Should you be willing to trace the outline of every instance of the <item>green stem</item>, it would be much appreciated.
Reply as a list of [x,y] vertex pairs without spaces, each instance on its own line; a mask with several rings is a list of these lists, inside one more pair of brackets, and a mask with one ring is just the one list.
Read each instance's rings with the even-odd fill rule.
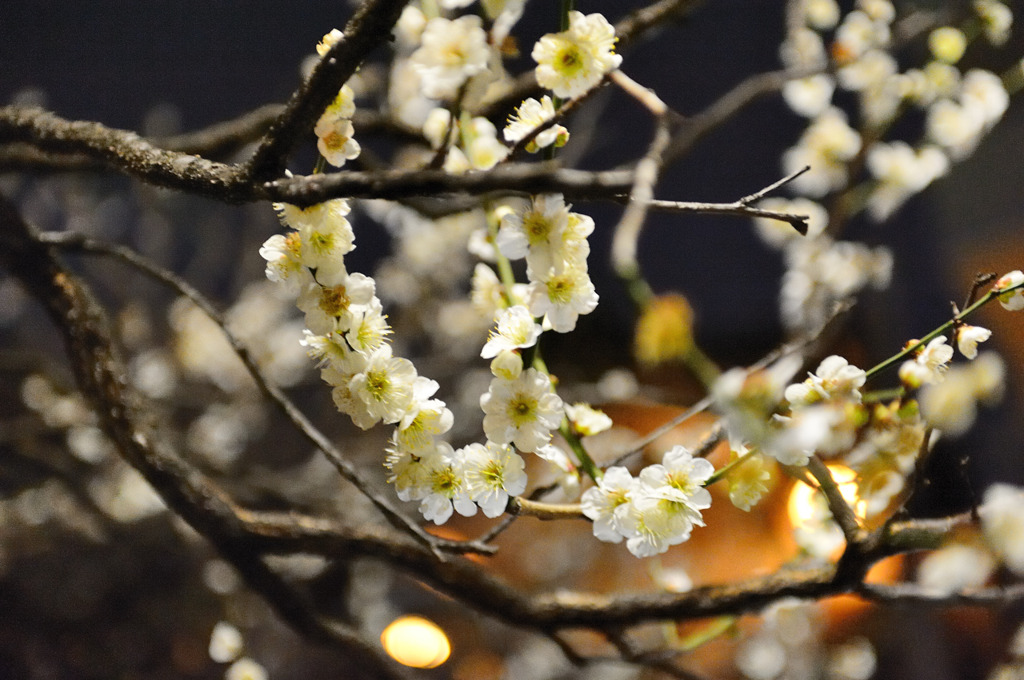
[[575,454],[582,470],[592,479],[596,481],[601,477],[603,473],[590,456],[585,449],[579,437],[573,430],[567,419],[563,418],[559,431]]
[[489,220],[488,228],[491,240],[494,244],[498,273],[503,285],[503,295],[508,305],[511,306],[518,304],[518,300],[514,296],[513,292],[516,281],[509,259],[502,254],[497,246],[497,237],[499,226],[497,222]]
[[752,450],[737,458],[713,473],[705,482],[703,485],[705,488],[727,477],[733,470],[741,465],[750,458],[758,453],[757,450]]
[[894,388],[884,389],[867,392],[862,395],[862,403],[867,404],[893,400],[903,397],[906,390],[902,387],[896,387]]
[[997,291],[990,290],[976,302],[954,316],[949,320],[919,340],[909,345],[901,351],[866,371],[866,377],[870,378],[884,369],[909,356],[938,336],[944,334],[965,318],[1000,295],[1023,288],[1024,284],[1017,285]]
[[[559,30],[563,32],[569,29],[569,12],[575,10],[576,6],[575,0],[562,0],[559,15]],[[544,159],[548,161],[554,160],[556,153],[555,146],[552,144],[544,149],[543,154]],[[553,95],[552,100],[556,112],[561,107],[565,100]]]
[[719,367],[696,345],[695,341],[691,341],[691,347],[684,357],[684,362],[689,370],[693,373],[709,392],[721,374]]
[[569,13],[577,8],[575,0],[562,0],[560,14],[560,31],[566,31],[569,27]]
[[677,645],[677,649],[687,652],[692,651],[709,642],[732,630],[738,620],[736,616],[722,616],[713,620],[707,625],[700,630],[693,633],[681,639]]

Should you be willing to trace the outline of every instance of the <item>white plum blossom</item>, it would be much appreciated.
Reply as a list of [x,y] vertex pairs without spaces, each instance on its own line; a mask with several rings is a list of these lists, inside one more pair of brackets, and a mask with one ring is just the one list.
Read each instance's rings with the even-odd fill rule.
[[784,252],[787,267],[780,291],[780,305],[784,323],[789,330],[811,331],[817,329],[828,319],[835,302],[843,300],[867,287],[884,288],[889,283],[893,261],[891,252],[883,246],[872,248],[860,243],[845,241],[835,241],[823,235],[817,238],[796,240]]
[[[727,480],[729,491],[729,499],[735,507],[746,512],[751,510],[769,490],[768,484],[771,480],[771,473],[766,464],[768,459],[758,453],[748,456],[728,473]],[[749,454],[749,448],[744,446],[733,454],[738,458]]]
[[890,144],[878,143],[872,146],[866,157],[866,167],[879,182],[868,199],[868,210],[876,221],[884,221],[911,196],[921,191],[936,179],[944,175],[949,170],[949,159],[939,148],[929,145],[915,150],[903,141],[897,141]]
[[986,127],[989,128],[1001,119],[1009,105],[1009,95],[1000,77],[996,74],[983,69],[972,69],[965,74],[961,83],[959,96],[960,100],[964,105],[981,111]]
[[265,668],[260,664],[254,660],[248,657],[242,657],[234,662],[225,672],[224,676],[224,680],[268,680],[268,674]]
[[[517,143],[545,123],[554,118],[556,111],[550,95],[543,95],[539,101],[533,98],[528,98],[522,102],[513,115],[509,117],[507,126],[503,130],[504,139],[511,143]],[[552,145],[559,147],[563,146],[569,139],[568,129],[559,124],[554,124],[537,134],[531,142],[527,144],[526,150],[532,153]]]
[[565,414],[577,432],[584,436],[591,436],[612,428],[613,421],[604,412],[585,403],[577,403],[565,406]]
[[605,74],[618,68],[621,62],[621,56],[614,53],[616,38],[611,24],[599,13],[584,15],[577,11],[569,11],[569,29],[559,33],[544,35],[534,46],[531,56],[538,65],[536,69],[537,82],[541,87],[551,90],[558,98],[573,98],[579,96],[598,84]]
[[417,452],[429,448],[433,443],[434,437],[449,431],[453,423],[453,415],[442,400],[431,398],[439,387],[437,381],[418,376],[413,385],[413,401],[401,419],[395,434],[397,444],[410,451]]
[[932,30],[928,37],[928,43],[929,49],[934,58],[944,63],[955,64],[961,59],[966,49],[968,42],[967,38],[963,31],[955,27],[943,26]]
[[946,336],[940,336],[933,339],[925,346],[919,349],[914,359],[904,362],[899,369],[899,377],[906,384],[914,388],[919,387],[923,384],[934,384],[942,381],[954,352],[953,347],[946,344],[947,340]]
[[467,492],[472,499],[477,503],[485,516],[492,518],[499,516],[504,512],[510,496],[520,495],[526,488],[527,479],[522,458],[507,445],[499,445],[488,441],[486,445],[475,443],[462,449],[462,453]]
[[394,485],[396,494],[402,501],[420,501],[430,492],[430,471],[429,462],[434,455],[452,454],[451,447],[447,442],[436,442],[430,451],[417,454],[405,449],[393,438],[392,444],[387,448],[384,466],[388,473],[387,482]]
[[355,159],[361,152],[360,146],[353,138],[354,130],[351,119],[355,112],[355,94],[350,85],[346,84],[341,87],[337,96],[321,115],[314,127],[314,132],[318,139],[317,146],[322,158],[335,167],[342,167],[347,160]]
[[831,51],[833,58],[841,65],[852,63],[874,48],[889,46],[891,35],[889,21],[875,18],[861,8],[848,13],[836,30]]
[[351,378],[347,386],[354,404],[358,405],[350,415],[357,426],[367,429],[378,421],[386,423],[396,423],[400,421],[412,405],[415,384],[417,376],[415,368],[409,360],[392,356],[391,345],[383,345],[370,353],[365,368]]
[[961,544],[951,544],[929,554],[918,567],[917,582],[927,593],[938,596],[946,596],[983,586],[995,568],[995,561],[990,553],[976,546]]
[[464,462],[458,452],[444,452],[434,453],[425,460],[427,483],[427,489],[421,500],[419,509],[424,518],[438,525],[445,523],[455,511],[466,517],[476,515],[477,507],[470,497],[465,477]]
[[518,211],[507,212],[502,218],[496,241],[497,247],[504,256],[514,260],[530,256],[534,259],[543,257],[543,262],[538,262],[538,268],[544,268],[561,259],[557,254],[550,252],[559,249],[563,242],[563,234],[568,227],[570,212],[560,194],[536,195],[529,205]]
[[535,275],[530,287],[529,310],[534,316],[543,317],[544,328],[550,328],[560,333],[566,333],[574,330],[579,316],[592,312],[596,307],[599,299],[594,286],[584,266],[568,266],[559,272],[553,268],[547,274]]
[[711,391],[717,407],[725,418],[727,431],[731,441],[744,442],[759,448],[769,442],[774,432],[771,422],[774,414],[778,411],[784,396],[784,390],[802,364],[800,358],[792,355],[781,359],[765,369],[750,371],[737,367],[724,372],[713,385]]
[[492,331],[488,340],[481,351],[480,356],[486,359],[495,358],[501,351],[527,348],[535,345],[541,333],[540,324],[536,323],[529,310],[524,305],[516,305],[497,312],[496,318],[496,329]]
[[786,39],[780,44],[779,55],[782,62],[788,69],[820,69],[824,67],[828,60],[826,48],[820,35],[810,28],[802,27],[788,33]]
[[354,352],[371,352],[382,346],[385,342],[386,338],[391,332],[379,300],[375,299],[369,304],[349,308],[349,314],[344,317],[346,325],[340,329],[344,331],[346,341]]
[[859,390],[866,381],[865,371],[848,363],[846,359],[837,355],[832,355],[823,360],[819,365],[815,373],[811,373],[804,382],[788,386],[785,391],[785,398],[795,407],[809,405],[823,400],[836,399],[847,399],[859,402],[861,397]]
[[395,26],[394,32],[400,44],[407,49],[418,45],[423,31],[427,23],[427,19],[422,10],[416,4],[408,4],[404,8]]
[[973,4],[975,10],[982,22],[984,34],[990,43],[997,46],[1003,45],[1009,38],[1013,17],[1012,11],[1008,6],[997,0],[976,0]]
[[490,50],[480,16],[466,15],[453,20],[442,17],[434,17],[428,21],[421,36],[422,44],[409,59],[420,76],[422,92],[427,96],[436,99],[449,99],[455,97],[460,87],[471,77],[486,70],[490,56]]
[[602,541],[619,543],[625,538],[628,550],[637,557],[647,557],[665,552],[669,547],[687,541],[695,525],[704,526],[700,511],[711,506],[711,496],[703,485],[715,470],[709,461],[693,456],[684,446],[674,446],[663,458],[662,463],[646,467],[636,479],[623,467],[610,467],[597,482],[597,486],[587,490],[581,498],[582,511],[593,523],[593,534]]
[[302,255],[303,247],[301,236],[298,232],[294,231],[285,234],[275,234],[268,238],[260,248],[259,253],[267,262],[265,274],[269,280],[283,285],[287,291],[293,294],[297,294],[307,285],[313,282],[312,274],[303,263]]
[[244,648],[244,642],[241,632],[234,626],[224,621],[220,621],[214,627],[211,634],[208,651],[211,659],[217,663],[226,663],[234,661],[240,656]]
[[881,49],[870,49],[853,62],[842,66],[837,73],[837,81],[844,89],[861,93],[863,107],[864,97],[871,98],[886,94],[893,95],[899,91],[885,88],[886,81],[890,81],[898,72],[898,65],[895,59],[888,51]]
[[1020,270],[1014,270],[1000,277],[995,283],[992,290],[998,294],[997,299],[1002,307],[1010,311],[1018,311],[1024,308],[1024,273]]
[[957,346],[962,355],[967,358],[973,360],[978,356],[978,350],[977,345],[982,342],[986,341],[991,337],[992,331],[983,327],[964,324],[957,328],[956,335]]
[[649,466],[643,469],[639,476],[640,489],[634,492],[636,496],[658,499],[666,504],[667,510],[674,514],[683,514],[691,524],[703,526],[701,511],[711,506],[711,495],[702,485],[714,472],[714,466],[704,458],[694,458],[688,449],[680,445],[676,445],[665,454],[661,463]]
[[314,133],[318,138],[317,147],[319,152],[328,163],[336,167],[342,167],[347,160],[351,160],[357,157],[361,152],[361,146],[353,139],[354,129],[351,120],[339,117],[326,117],[319,120],[314,129]]
[[435,150],[439,150],[448,143],[452,141],[449,135],[457,133],[457,127],[452,126],[452,114],[448,109],[441,107],[435,107],[430,112],[423,124],[421,128],[424,136],[430,144],[431,148]]
[[[498,311],[505,307],[505,287],[492,268],[483,262],[476,264],[470,280],[470,297],[473,307],[484,319],[493,320]],[[528,284],[513,284],[512,290],[507,293],[513,301],[525,301],[528,291]]]
[[[306,327],[315,334],[327,334],[339,328],[339,319],[355,311],[355,307],[361,308],[372,304],[375,298],[375,283],[373,279],[360,273],[346,274],[342,277],[338,276],[331,277],[337,282],[330,285],[308,284],[297,300],[297,305],[305,314]],[[341,323],[341,327],[346,329],[350,323],[347,319]]]
[[685,513],[679,511],[668,501],[648,495],[632,499],[623,515],[623,524],[628,534],[626,541],[627,547],[633,555],[640,558],[653,556],[666,552],[669,547],[682,543],[689,539],[693,528],[693,523]]
[[[297,231],[282,235],[276,235],[267,241],[264,248],[286,246],[288,262],[280,261],[273,265],[277,267],[295,268],[295,258],[303,267],[317,270],[317,280],[322,284],[332,285],[337,282],[331,277],[346,276],[343,257],[354,249],[354,234],[350,223],[346,218],[350,211],[349,202],[343,199],[335,199],[303,208],[285,203],[275,203],[274,207],[282,223]],[[268,261],[268,278],[272,263]],[[271,251],[266,254],[261,251],[266,259]]]
[[982,505],[979,510],[984,535],[987,542],[1009,569],[1019,576],[1024,575],[1024,489],[1006,484],[999,483],[991,486],[985,492]]
[[782,93],[783,99],[795,113],[809,118],[813,118],[823,113],[831,104],[833,94],[835,90],[835,81],[831,76],[824,74],[816,74],[805,78],[790,80],[783,86]]
[[[333,232],[347,226],[350,231],[352,226],[344,219],[352,211],[348,199],[332,199],[305,207],[284,203],[277,203],[271,204],[282,224],[303,232],[316,231]],[[354,234],[336,244],[337,248],[346,252],[354,248]]]
[[801,137],[796,146],[789,149],[783,155],[783,171],[790,175],[809,165],[811,169],[793,180],[791,184],[797,190],[809,196],[816,198],[846,186],[848,175],[847,163],[853,159],[861,149],[861,139],[859,133],[848,125],[846,114],[838,108],[830,107],[813,120]]
[[625,467],[615,466],[607,469],[604,474],[597,480],[597,484],[583,493],[581,497],[581,505],[583,514],[593,521],[593,535],[600,540],[607,542],[618,543],[629,535],[623,522],[624,515],[629,511],[628,505],[631,494],[639,483]]
[[926,126],[928,137],[946,150],[954,160],[961,160],[968,156],[977,147],[985,128],[985,119],[983,111],[978,107],[967,106],[949,99],[940,99],[930,106],[927,113]]
[[488,392],[481,396],[480,405],[485,414],[483,428],[488,439],[498,444],[513,444],[522,451],[531,452],[549,442],[551,431],[558,427],[564,414],[563,402],[559,396],[553,392],[550,378],[533,367],[523,371],[519,377],[513,380],[496,377],[492,380]]
[[1005,369],[998,353],[986,352],[969,364],[951,366],[942,382],[923,386],[918,399],[922,415],[931,426],[941,431],[944,436],[956,437],[966,433],[975,421],[979,403],[995,404],[1003,394]]
[[829,30],[833,28],[837,25],[841,15],[841,12],[836,0],[806,0],[801,6],[805,21],[811,27],[818,30]]
[[775,416],[775,422],[778,427],[774,437],[764,447],[764,452],[786,465],[801,466],[807,464],[811,455],[817,452],[826,455],[834,455],[849,449],[855,442],[856,428],[850,412],[840,403],[825,402],[794,410],[791,417]]
[[495,356],[490,365],[490,369],[493,376],[509,380],[514,380],[521,375],[523,368],[523,362],[522,357],[518,352],[511,350],[503,350]]

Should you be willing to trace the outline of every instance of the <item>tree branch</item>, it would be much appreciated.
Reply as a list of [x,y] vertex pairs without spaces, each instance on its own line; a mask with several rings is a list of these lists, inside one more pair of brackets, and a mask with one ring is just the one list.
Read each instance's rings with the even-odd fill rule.
[[295,590],[261,561],[235,519],[232,501],[207,478],[184,462],[169,446],[167,437],[161,436],[157,421],[128,381],[120,358],[110,341],[105,316],[86,288],[56,260],[50,248],[36,239],[7,197],[0,196],[0,261],[45,308],[63,335],[79,388],[94,407],[104,428],[125,459],[145,477],[172,509],[201,534],[207,537],[257,591],[262,593],[282,618],[315,640],[330,641],[342,647],[372,673],[383,678],[400,677],[392,663],[352,628],[314,614]]
[[342,86],[375,49],[391,38],[392,30],[408,0],[367,0],[359,8],[346,25],[343,38],[337,42],[329,52],[322,57],[307,80],[293,93],[285,109],[266,133],[260,145],[247,165],[246,175],[259,182],[282,176],[289,155],[301,139],[312,131],[315,122],[337,95]]
[[[126,247],[107,244],[75,234],[63,233],[47,233],[37,236],[40,242],[72,250],[114,256],[173,289],[196,305],[219,327],[235,353],[242,362],[262,393],[288,418],[296,429],[314,446],[319,449],[344,478],[351,483],[372,502],[395,527],[411,533],[426,545],[435,550],[445,547],[455,550],[461,549],[456,544],[439,540],[429,534],[394,506],[392,502],[374,489],[355,467],[301,411],[280,388],[268,380],[248,349],[228,328],[225,319],[209,300],[182,278]],[[475,551],[490,552],[486,547],[477,545],[470,549]]]

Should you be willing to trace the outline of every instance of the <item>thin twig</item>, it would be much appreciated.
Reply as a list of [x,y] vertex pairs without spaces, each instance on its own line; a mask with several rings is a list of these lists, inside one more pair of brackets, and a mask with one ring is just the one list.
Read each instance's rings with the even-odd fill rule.
[[708,409],[715,401],[709,394],[681,413],[655,429],[632,444],[628,450],[622,453],[613,460],[610,466],[623,464],[627,459],[642,452],[644,448],[662,436],[696,415]]
[[97,413],[100,422],[127,462],[137,469],[175,512],[199,532],[207,537],[256,591],[261,592],[282,618],[312,639],[333,642],[381,677],[397,678],[400,674],[389,660],[354,629],[316,614],[288,584],[262,562],[256,548],[239,535],[231,502],[224,492],[181,458],[161,433],[152,409],[130,385],[123,362],[110,338],[109,325],[103,310],[86,287],[55,258],[52,247],[39,241],[6,197],[0,196],[0,263],[14,275],[43,306],[63,336],[79,388]]
[[655,116],[655,132],[644,156],[636,165],[626,208],[614,229],[610,256],[614,271],[623,280],[635,302],[639,305],[646,303],[652,293],[640,273],[640,267],[636,256],[640,235],[654,196],[654,188],[659,178],[663,165],[663,155],[671,139],[669,109],[654,92],[641,86],[623,73],[615,72],[611,77],[618,86],[642,103]]
[[851,507],[842,495],[838,485],[825,465],[816,455],[811,455],[806,468],[817,481],[820,489],[823,493],[833,516],[843,533],[849,546],[860,542],[864,537],[864,531]]
[[322,451],[343,477],[359,489],[393,524],[410,532],[433,549],[437,549],[438,539],[425,532],[419,525],[408,518],[365,480],[355,467],[280,389],[267,379],[246,346],[228,328],[223,316],[208,299],[181,277],[157,265],[149,259],[125,247],[106,243],[71,233],[51,232],[38,235],[40,242],[66,249],[113,256],[163,283],[191,301],[221,329],[235,353],[243,363],[261,391],[315,447]]
[[750,195],[730,203],[710,203],[656,200],[651,203],[651,209],[679,212],[690,212],[768,218],[788,222],[800,235],[807,235],[809,216],[757,208],[751,204],[784,185],[792,181],[809,170],[809,165],[799,170]]
[[820,69],[805,69],[790,69],[756,74],[743,80],[701,112],[688,118],[680,127],[666,152],[666,164],[671,164],[688,153],[696,143],[712,132],[759,98],[777,92],[789,81],[820,73]]

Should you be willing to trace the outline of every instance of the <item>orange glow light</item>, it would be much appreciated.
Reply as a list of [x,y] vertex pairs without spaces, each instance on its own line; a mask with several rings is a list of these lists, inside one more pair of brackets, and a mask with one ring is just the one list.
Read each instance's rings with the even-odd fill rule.
[[[801,482],[796,482],[790,493],[787,504],[787,512],[791,525],[795,527],[805,523],[814,516],[815,495],[819,493],[818,489]],[[857,495],[856,473],[848,467],[838,464],[828,464],[827,468],[836,482],[843,497],[856,509]]]
[[451,650],[449,640],[441,628],[427,619],[417,616],[403,616],[393,621],[381,634],[381,642],[386,652],[399,663],[416,668],[434,668],[444,663],[449,657]]

